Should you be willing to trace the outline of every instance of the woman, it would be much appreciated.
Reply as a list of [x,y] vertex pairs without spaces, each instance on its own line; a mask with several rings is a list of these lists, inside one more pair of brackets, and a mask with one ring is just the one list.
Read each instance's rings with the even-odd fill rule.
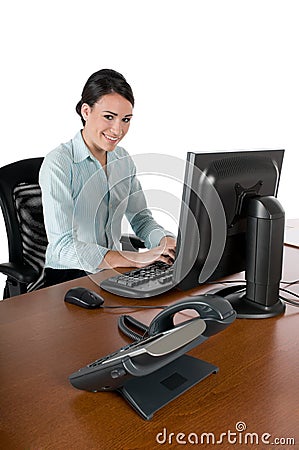
[[[126,151],[118,145],[128,131],[133,114],[134,98],[131,87],[120,73],[109,69],[103,69],[90,76],[83,89],[82,97],[75,109],[82,119],[83,127],[70,142],[62,144],[46,156],[40,171],[40,184],[42,192],[45,225],[49,243],[46,254],[45,270],[47,286],[96,272],[101,269],[120,267],[143,267],[158,260],[171,264],[174,258],[176,241],[173,236],[156,223],[147,207],[145,197],[136,175],[135,165]],[[140,253],[120,250],[121,221],[124,215],[127,217],[135,234],[143,240],[148,250]]]

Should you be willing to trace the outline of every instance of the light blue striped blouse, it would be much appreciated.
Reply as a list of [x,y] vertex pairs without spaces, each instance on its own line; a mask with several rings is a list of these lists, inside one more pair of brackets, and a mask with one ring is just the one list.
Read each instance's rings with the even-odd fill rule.
[[146,200],[139,181],[136,176],[136,170],[133,160],[122,147],[117,146],[115,150],[107,153],[107,175],[98,161],[91,153],[85,144],[80,131],[68,143],[62,144],[46,156],[41,168],[39,181],[41,186],[45,225],[49,243],[47,248],[45,266],[58,269],[80,269],[94,273],[109,249],[120,249],[121,224],[124,214],[129,221],[135,234],[143,240],[148,249],[157,246],[163,236],[171,234],[165,231],[153,218],[151,213],[147,208]]

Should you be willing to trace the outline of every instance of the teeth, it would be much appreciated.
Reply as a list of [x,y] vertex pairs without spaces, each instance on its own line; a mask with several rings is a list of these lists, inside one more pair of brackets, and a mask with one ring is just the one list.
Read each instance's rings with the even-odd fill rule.
[[117,141],[118,139],[119,138],[114,138],[109,136],[105,134],[103,135],[109,140],[113,141]]

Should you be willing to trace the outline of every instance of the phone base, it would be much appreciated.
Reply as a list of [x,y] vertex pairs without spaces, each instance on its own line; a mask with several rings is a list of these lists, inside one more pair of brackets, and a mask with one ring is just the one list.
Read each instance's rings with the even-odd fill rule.
[[136,377],[130,380],[118,390],[125,399],[131,406],[143,419],[148,420],[152,419],[154,413],[186,391],[193,386],[213,373],[217,373],[219,368],[209,363],[187,355],[183,355],[174,361],[154,372],[148,375],[141,377]]

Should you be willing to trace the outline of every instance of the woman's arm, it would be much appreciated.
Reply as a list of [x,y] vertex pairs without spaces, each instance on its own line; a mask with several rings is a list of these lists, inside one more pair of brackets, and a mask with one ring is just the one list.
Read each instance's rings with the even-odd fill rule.
[[[81,210],[75,204],[73,197],[74,182],[72,173],[73,161],[68,152],[52,151],[45,159],[40,172],[40,183],[42,191],[45,224],[49,243],[47,252],[48,266],[56,268],[76,268],[85,270],[89,272],[94,272],[98,269],[117,267],[143,267],[157,260],[171,263],[174,257],[175,239],[165,236],[166,231],[155,222],[150,212],[146,208],[146,202],[138,180],[134,179],[133,191],[137,194],[137,202],[130,200],[129,212],[132,216],[132,223],[136,232],[140,231],[141,237],[147,238],[149,246],[154,248],[145,252],[136,252],[112,250],[86,239],[86,242],[78,239],[75,228],[74,217],[74,211]],[[137,211],[140,206],[143,210],[140,215]],[[75,222],[80,222],[80,217],[77,217]]]
[[72,162],[67,153],[64,154],[60,151],[52,151],[45,159],[41,167],[39,180],[42,192],[42,196],[45,226],[49,243],[47,251],[47,262],[50,267],[59,268],[71,268],[85,270],[89,272],[94,272],[102,261],[109,249],[92,242],[83,242],[77,239],[74,221],[74,215],[75,207],[72,192]]
[[159,245],[150,250],[143,252],[137,253],[139,252],[123,251],[120,252],[116,251],[108,251],[99,267],[99,268],[104,269],[119,267],[134,267],[141,268],[146,266],[158,260],[166,263],[170,265],[174,262],[175,256],[176,240],[172,237],[167,236],[162,238]]

